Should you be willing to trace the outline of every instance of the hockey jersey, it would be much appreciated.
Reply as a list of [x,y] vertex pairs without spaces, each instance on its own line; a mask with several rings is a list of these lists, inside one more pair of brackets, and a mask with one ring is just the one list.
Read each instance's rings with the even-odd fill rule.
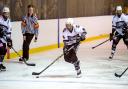
[[122,13],[120,17],[119,18],[116,14],[113,18],[112,23],[112,28],[116,29],[116,32],[120,34],[120,35],[124,35],[123,31],[124,25],[127,25],[128,23],[128,19],[126,15]]
[[10,38],[11,36],[12,28],[11,23],[9,18],[6,20],[4,19],[2,15],[0,17],[0,25],[4,32],[4,35],[6,36],[1,37],[0,39],[3,43],[7,43],[6,42],[4,39],[7,37]]
[[83,38],[85,38],[85,37],[87,33],[85,29],[86,28],[84,28],[81,26],[76,25],[72,27],[74,28],[73,29],[71,33],[67,28],[64,28],[63,33],[63,40],[65,45],[71,45],[77,42],[77,37],[79,36]]

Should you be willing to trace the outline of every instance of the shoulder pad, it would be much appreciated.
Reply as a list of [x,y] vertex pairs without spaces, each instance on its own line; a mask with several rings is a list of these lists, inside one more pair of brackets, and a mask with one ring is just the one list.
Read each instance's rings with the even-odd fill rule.
[[82,28],[83,31],[85,31],[85,28]]
[[79,28],[81,26],[77,25],[76,24],[76,28]]
[[64,33],[66,30],[66,28],[64,28],[63,31]]
[[26,18],[26,16],[24,16],[23,15],[22,20],[25,20]]
[[114,15],[113,19],[117,16],[115,15]]
[[36,20],[37,20],[37,16],[33,16],[33,19]]

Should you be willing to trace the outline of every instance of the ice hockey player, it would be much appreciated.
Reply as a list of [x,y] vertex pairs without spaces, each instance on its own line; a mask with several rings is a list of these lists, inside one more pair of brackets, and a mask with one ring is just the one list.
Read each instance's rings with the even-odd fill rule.
[[6,54],[7,49],[6,48],[6,42],[7,44],[7,45],[10,49],[12,46],[11,34],[11,30],[12,30],[10,21],[9,16],[10,11],[8,7],[4,7],[2,11],[2,14],[0,16],[0,69],[1,71],[5,71],[6,69],[7,68],[3,65],[3,61]]
[[115,53],[117,44],[118,44],[121,39],[123,39],[124,42],[128,49],[128,28],[127,23],[128,25],[128,20],[125,14],[123,13],[122,12],[122,7],[121,6],[117,6],[116,9],[116,14],[113,18],[112,25],[112,33],[110,33],[110,41],[113,40],[112,47],[111,55],[110,55],[109,59],[112,59]]
[[27,10],[28,8],[28,11],[27,15],[23,17],[22,21],[21,26],[23,37],[23,51],[22,58],[19,59],[19,61],[23,61],[23,59],[27,61],[29,58],[29,46],[34,36],[35,36],[34,42],[36,42],[38,37],[38,31],[39,27],[38,20],[34,11],[35,9],[33,5],[28,5]]
[[[76,54],[78,47],[80,43],[80,41],[86,40],[85,39],[87,33],[85,29],[86,28],[82,28],[84,27],[78,25],[74,25],[74,22],[72,18],[68,18],[65,25],[66,25],[66,28],[64,28],[63,33],[63,38],[64,46],[63,50],[64,54],[64,58],[66,62],[73,64],[77,73],[77,77],[81,77],[80,60],[79,62],[77,55]],[[69,49],[73,46],[74,46],[70,51]]]

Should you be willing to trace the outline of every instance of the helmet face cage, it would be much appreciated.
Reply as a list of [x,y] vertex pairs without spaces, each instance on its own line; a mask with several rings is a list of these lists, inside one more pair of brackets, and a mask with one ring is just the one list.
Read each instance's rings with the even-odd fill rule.
[[69,30],[72,30],[73,26],[74,25],[68,24],[66,24],[66,28]]
[[4,17],[9,18],[10,16],[11,15],[7,12],[4,12],[3,15]]

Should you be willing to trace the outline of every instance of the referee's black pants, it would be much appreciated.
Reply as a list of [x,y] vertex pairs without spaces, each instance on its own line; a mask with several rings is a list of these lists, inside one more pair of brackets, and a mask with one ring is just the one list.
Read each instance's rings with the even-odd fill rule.
[[34,34],[26,33],[22,36],[26,36],[24,37],[27,39],[23,40],[23,58],[24,58],[28,60],[29,58],[29,47],[32,40],[34,36]]

